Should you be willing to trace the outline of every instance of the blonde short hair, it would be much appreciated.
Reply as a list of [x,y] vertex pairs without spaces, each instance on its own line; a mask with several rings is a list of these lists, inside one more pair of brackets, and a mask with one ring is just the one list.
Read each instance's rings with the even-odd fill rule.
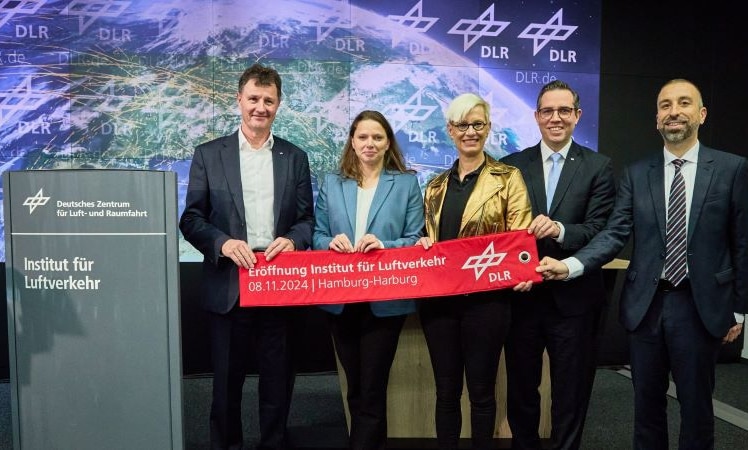
[[490,107],[486,101],[479,96],[473,93],[465,93],[456,97],[450,104],[447,110],[446,115],[448,121],[454,123],[461,122],[469,113],[475,107],[480,106],[484,108],[486,123],[490,122]]

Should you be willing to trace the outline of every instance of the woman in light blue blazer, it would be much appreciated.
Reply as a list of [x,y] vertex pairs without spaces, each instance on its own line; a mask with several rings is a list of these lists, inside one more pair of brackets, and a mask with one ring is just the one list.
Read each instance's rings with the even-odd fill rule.
[[[359,113],[351,125],[348,138],[343,150],[338,173],[325,175],[321,184],[315,208],[316,223],[313,238],[313,248],[318,250],[327,249],[343,253],[365,253],[380,249],[415,245],[424,227],[423,202],[418,180],[413,171],[406,168],[402,153],[395,139],[393,129],[381,113],[368,110]],[[337,355],[345,371],[348,389],[347,400],[351,419],[349,449],[385,449],[387,435],[386,401],[389,373],[395,354],[400,333],[407,315],[415,311],[415,303],[411,300],[367,302],[363,297],[360,302],[322,306],[330,315],[331,329]]]

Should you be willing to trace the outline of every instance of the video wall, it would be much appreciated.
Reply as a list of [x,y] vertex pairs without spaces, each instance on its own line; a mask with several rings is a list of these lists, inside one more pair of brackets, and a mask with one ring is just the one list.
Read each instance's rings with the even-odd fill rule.
[[[446,130],[444,112],[451,99],[464,92],[476,92],[491,104],[492,131],[486,149],[497,158],[537,143],[540,137],[533,115],[538,89],[549,80],[564,79],[580,92],[583,116],[573,135],[577,142],[597,149],[600,45],[600,0],[494,1],[464,0],[77,0],[0,0],[0,174],[11,170],[92,168],[166,170],[178,173],[180,214],[183,207],[192,150],[197,144],[237,130],[239,122],[236,94],[238,77],[245,68],[257,61],[276,67],[283,79],[283,97],[273,131],[308,151],[314,179],[324,172],[335,170],[352,118],[363,109],[381,110],[393,126],[410,167],[417,170],[422,184],[453,163],[456,153]],[[201,260],[199,253],[181,239],[180,260]],[[4,242],[0,242],[0,260],[5,261]]]

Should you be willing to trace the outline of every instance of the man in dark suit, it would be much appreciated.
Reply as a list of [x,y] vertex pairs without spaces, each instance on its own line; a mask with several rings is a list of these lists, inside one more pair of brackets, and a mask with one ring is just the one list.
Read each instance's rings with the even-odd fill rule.
[[628,331],[635,402],[634,449],[668,449],[667,400],[670,373],[676,387],[681,415],[678,449],[714,449],[714,422],[712,397],[715,381],[715,367],[722,342],[731,342],[740,335],[748,301],[748,163],[745,158],[708,148],[698,141],[698,130],[708,115],[698,88],[686,79],[668,81],[661,89],[657,99],[657,127],[664,140],[664,149],[651,157],[627,167],[621,180],[614,210],[605,229],[573,257],[560,261],[544,257],[537,269],[547,279],[572,278],[613,258],[633,234],[633,249],[620,302],[621,322]]
[[[540,396],[538,391],[541,381],[544,348],[547,349],[551,370],[551,440],[553,449],[575,449],[579,448],[596,366],[595,356],[599,316],[605,299],[605,292],[601,270],[597,268],[570,282],[550,282],[533,287],[531,291],[513,293],[511,326],[505,349],[507,376],[507,415],[512,434],[512,449],[539,449]],[[566,257],[583,247],[603,228],[612,209],[615,197],[615,187],[611,159],[573,141],[572,134],[582,114],[578,94],[566,82],[555,80],[542,87],[537,99],[537,109],[534,113],[542,138],[538,144],[503,158],[503,162],[521,169],[532,204],[534,218],[529,229],[537,238],[539,256]],[[548,190],[555,176],[557,183],[553,194]]]
[[271,134],[271,127],[281,100],[281,78],[274,69],[255,64],[240,76],[237,101],[241,114],[241,124],[238,131],[198,146],[192,160],[185,208],[180,221],[180,228],[186,240],[204,255],[202,278],[202,303],[209,314],[214,381],[210,421],[211,445],[213,449],[243,449],[241,414],[242,387],[247,372],[250,342],[256,342],[259,384],[260,449],[286,449],[286,426],[294,377],[292,365],[291,333],[298,310],[291,307],[239,308],[238,267],[251,268],[257,261],[256,252],[263,252],[266,259],[271,260],[282,252],[305,249],[310,247],[313,228],[313,202],[309,165],[306,153],[291,143]]

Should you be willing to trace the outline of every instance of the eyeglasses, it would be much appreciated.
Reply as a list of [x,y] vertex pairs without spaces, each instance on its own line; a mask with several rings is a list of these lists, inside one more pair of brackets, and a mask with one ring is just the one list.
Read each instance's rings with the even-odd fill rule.
[[462,122],[460,123],[452,123],[453,126],[457,128],[461,132],[466,132],[471,126],[476,132],[482,130],[487,124],[481,121],[475,121],[477,122],[469,123]]
[[571,117],[572,113],[576,112],[576,108],[566,107],[561,107],[559,108],[542,108],[537,111],[540,117],[545,120],[549,119],[553,116],[554,112],[558,113],[559,118],[563,119],[567,119]]

